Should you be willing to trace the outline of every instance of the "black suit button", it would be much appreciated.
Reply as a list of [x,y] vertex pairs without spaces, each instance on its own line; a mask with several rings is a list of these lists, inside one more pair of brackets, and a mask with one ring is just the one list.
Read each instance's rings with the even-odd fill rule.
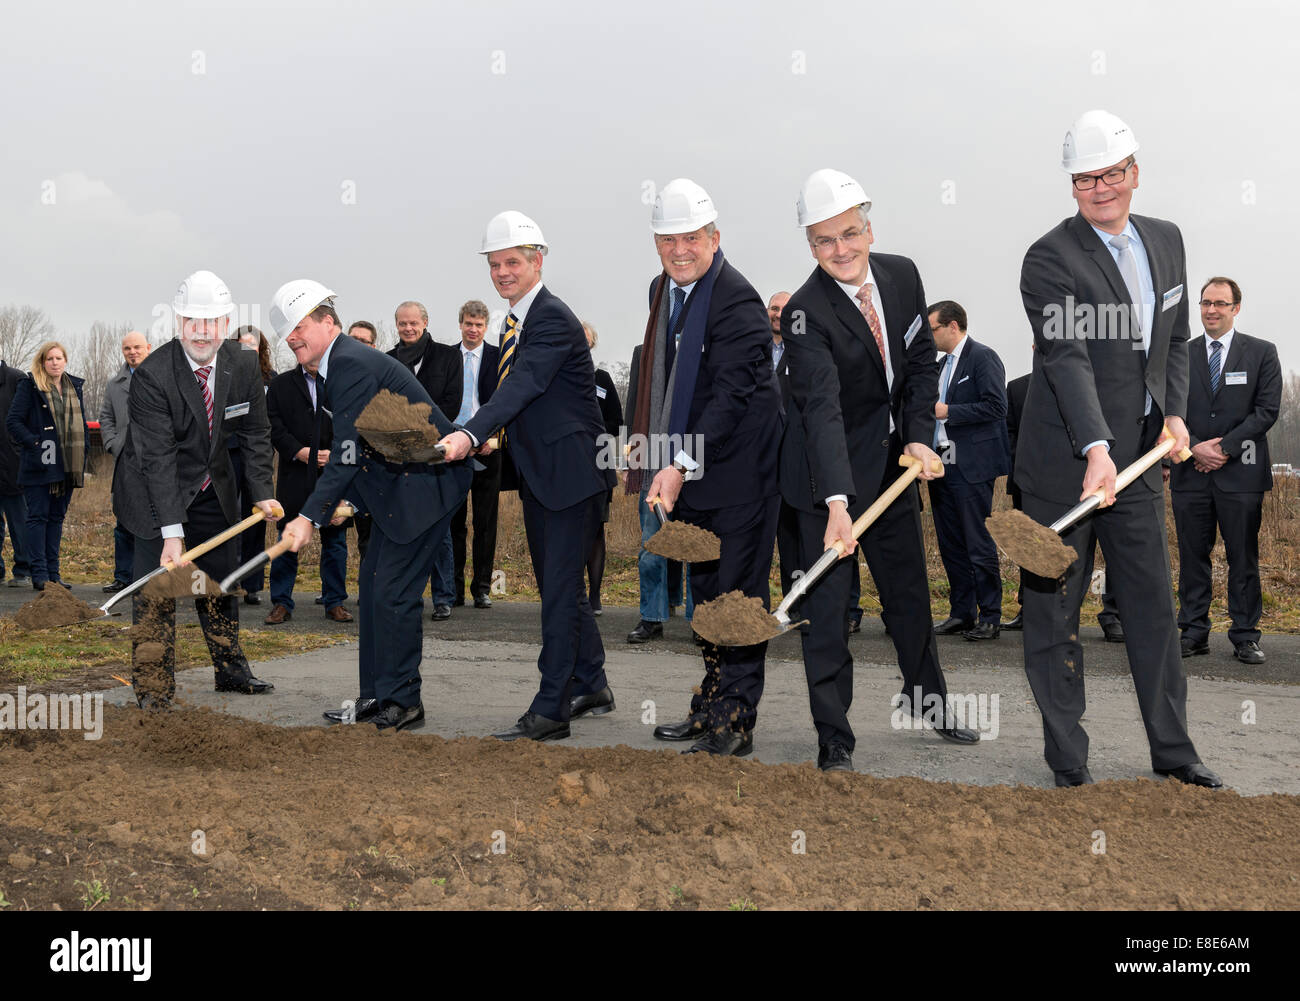
[[1215,418],[1216,416],[1217,415],[1213,412],[1211,412],[1209,416],[1211,417],[1209,418]]
[[882,447],[888,448],[889,444],[889,439],[883,439],[881,443]]

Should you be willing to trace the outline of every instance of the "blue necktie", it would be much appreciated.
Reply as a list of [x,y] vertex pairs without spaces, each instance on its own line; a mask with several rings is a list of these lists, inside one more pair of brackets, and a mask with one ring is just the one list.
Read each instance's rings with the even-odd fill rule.
[[671,373],[674,362],[677,344],[680,337],[677,328],[686,297],[685,290],[675,286],[671,291],[672,301],[667,329],[670,338],[667,342],[665,356],[665,373]]
[[472,417],[472,408],[473,394],[476,376],[476,356],[471,353],[463,353],[463,360],[464,377],[461,407],[455,419],[455,423],[462,426]]
[[1211,347],[1211,353],[1209,365],[1212,394],[1217,394],[1220,385],[1221,373],[1221,357],[1222,345],[1217,340],[1212,342]]
[[[940,402],[947,403],[946,397],[954,361],[954,355],[948,354],[945,359],[939,394]],[[946,441],[946,428],[944,424],[936,422],[933,447],[937,448],[942,442]]]

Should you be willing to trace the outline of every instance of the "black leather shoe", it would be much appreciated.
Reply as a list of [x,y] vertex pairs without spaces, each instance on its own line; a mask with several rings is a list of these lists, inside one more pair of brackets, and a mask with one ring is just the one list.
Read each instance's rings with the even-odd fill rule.
[[851,752],[844,745],[836,743],[829,745],[819,745],[819,750],[817,766],[821,771],[853,771]]
[[443,604],[435,604],[430,618],[435,621],[445,620],[451,618],[451,609],[449,605]]
[[1055,771],[1055,786],[1060,787],[1072,787],[1095,783],[1086,765],[1074,769]]
[[718,756],[745,756],[751,753],[753,749],[752,734],[728,730],[708,732],[682,754],[689,754],[703,752]]
[[1209,647],[1208,640],[1204,640],[1197,642],[1184,637],[1180,640],[1181,652],[1181,657],[1186,658],[1196,655],[1205,655],[1209,653]]
[[548,741],[568,738],[571,734],[569,722],[548,719],[529,710],[510,728],[491,736],[503,741],[510,741],[518,739],[529,739],[539,741]]
[[314,603],[318,605],[324,605],[324,599],[323,595],[316,597]]
[[642,644],[654,639],[663,637],[663,624],[658,622],[650,622],[642,620],[635,629],[628,634],[627,642],[633,644]]
[[[359,698],[355,700],[353,712],[353,721],[357,723],[368,722],[377,714],[380,708],[378,700],[373,698]],[[342,708],[326,711],[322,714],[325,719],[332,723],[343,723],[345,714]]]
[[31,582],[33,589],[37,591],[43,591],[45,587],[46,582],[42,580],[36,580],[34,578]]
[[1244,664],[1255,665],[1263,664],[1266,658],[1256,641],[1248,641],[1235,646],[1234,657]]
[[961,619],[954,617],[950,617],[943,622],[934,626],[934,633],[937,635],[950,635],[963,633],[973,628],[975,624],[972,620]]
[[101,589],[103,593],[110,594],[119,592],[127,586],[129,582],[121,582],[116,580],[111,583],[102,587]]
[[954,727],[940,728],[936,727],[934,732],[949,742],[961,745],[973,745],[980,741],[979,734],[975,731],[966,728]]
[[691,717],[682,722],[656,726],[653,732],[653,737],[660,740],[675,741],[696,740],[703,736],[707,729],[707,724],[703,716]]
[[484,594],[475,597],[473,602],[476,609],[484,609],[491,608],[493,603],[488,595]]
[[1175,778],[1182,783],[1195,785],[1213,789],[1222,788],[1223,783],[1219,776],[1211,771],[1199,762],[1194,762],[1172,769],[1152,769],[1159,775]]
[[1125,634],[1122,625],[1116,621],[1114,622],[1108,622],[1101,625],[1104,636],[1104,641],[1112,643],[1125,643]]
[[56,583],[68,590],[72,590],[72,585],[64,581],[60,578],[55,578],[50,582]]
[[369,720],[380,731],[391,729],[399,731],[406,729],[423,727],[425,719],[425,714],[422,704],[406,707],[400,706],[394,703],[390,703],[372,715]]
[[1018,613],[1013,619],[1001,624],[1000,629],[1008,631],[1023,631],[1023,618],[1022,613]]
[[611,688],[607,687],[598,692],[572,697],[570,703],[570,721],[589,715],[593,716],[607,714],[616,708]]
[[463,596],[458,596],[452,603],[452,608],[458,607],[462,607],[466,604]]
[[246,605],[261,605],[262,600],[259,594],[255,592],[245,593],[243,600]]
[[1001,628],[999,623],[987,622],[981,622],[972,628],[962,633],[965,639],[972,641],[994,640],[998,638]]
[[216,692],[225,692],[254,695],[266,694],[274,690],[274,685],[256,678],[251,675],[243,678],[217,676],[215,686]]

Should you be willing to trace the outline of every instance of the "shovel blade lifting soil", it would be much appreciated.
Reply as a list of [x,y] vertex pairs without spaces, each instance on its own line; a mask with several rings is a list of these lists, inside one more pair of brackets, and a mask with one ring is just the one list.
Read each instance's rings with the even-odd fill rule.
[[720,539],[714,534],[702,528],[682,522],[670,521],[662,506],[662,502],[656,497],[647,500],[660,522],[660,528],[644,543],[644,549],[650,553],[686,563],[696,563],[709,562],[720,558]]
[[374,450],[378,452],[388,461],[401,464],[444,461],[445,447],[438,444],[440,436],[437,428],[427,422],[433,408],[427,403],[413,403],[403,396],[383,389],[370,401],[357,418],[356,428]]

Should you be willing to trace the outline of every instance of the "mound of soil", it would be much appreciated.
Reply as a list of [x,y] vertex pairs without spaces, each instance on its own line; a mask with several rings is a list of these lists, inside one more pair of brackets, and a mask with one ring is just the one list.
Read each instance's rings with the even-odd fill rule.
[[764,607],[761,597],[747,597],[742,591],[731,591],[720,595],[717,599],[697,605],[691,627],[706,640],[721,646],[746,646],[770,640],[784,631]]
[[67,589],[55,583],[49,583],[33,600],[26,603],[14,615],[14,621],[21,629],[34,630],[74,624],[78,622],[105,617],[103,612],[77,598]]
[[605,747],[592,749],[405,733],[382,737],[370,725],[290,729],[251,723],[203,709],[157,714],[109,707],[100,741],[86,741],[80,732],[14,730],[0,734],[0,889],[13,907],[85,909],[85,882],[98,879],[110,897],[96,908],[775,909],[779,908],[998,909],[1014,908],[1297,909],[1300,893],[1293,871],[1300,835],[1300,796],[1251,797],[1150,780],[1107,782],[1075,789],[970,786],[817,771],[812,764],[770,766],[742,759]]
[[671,559],[689,563],[707,562],[720,559],[720,540],[716,535],[700,527],[679,521],[669,521],[660,527],[644,544],[646,551]]
[[1034,574],[1051,579],[1060,578],[1077,559],[1077,553],[1063,542],[1060,537],[1048,527],[1040,524],[1030,518],[1021,510],[998,511],[986,520],[986,527],[997,544],[1018,565]]
[[383,388],[367,405],[357,418],[356,428],[371,446],[389,461],[399,463],[428,461],[440,437],[437,428],[428,422],[433,408],[427,403],[413,403],[400,395]]

